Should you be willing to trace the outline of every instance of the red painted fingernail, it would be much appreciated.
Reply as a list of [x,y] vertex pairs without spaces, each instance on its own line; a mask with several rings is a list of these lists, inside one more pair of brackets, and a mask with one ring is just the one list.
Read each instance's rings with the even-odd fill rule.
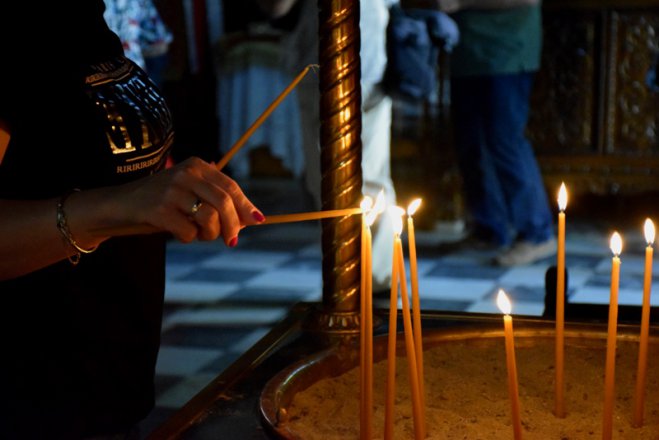
[[231,239],[228,245],[230,247],[235,247],[237,245],[238,241],[238,237],[236,236]]
[[265,216],[260,212],[255,210],[252,213],[253,218],[260,223],[261,222],[265,221]]

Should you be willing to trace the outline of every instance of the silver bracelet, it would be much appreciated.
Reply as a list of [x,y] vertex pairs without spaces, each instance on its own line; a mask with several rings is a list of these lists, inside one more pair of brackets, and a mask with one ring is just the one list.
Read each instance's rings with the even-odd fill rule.
[[75,249],[76,253],[68,258],[72,265],[77,265],[79,262],[81,257],[81,253],[88,254],[94,252],[98,246],[88,249],[81,247],[76,241],[70,231],[68,226],[67,219],[64,209],[65,200],[74,192],[79,192],[79,189],[76,188],[65,193],[60,199],[57,204],[57,227],[61,234],[62,234],[64,243],[69,245]]

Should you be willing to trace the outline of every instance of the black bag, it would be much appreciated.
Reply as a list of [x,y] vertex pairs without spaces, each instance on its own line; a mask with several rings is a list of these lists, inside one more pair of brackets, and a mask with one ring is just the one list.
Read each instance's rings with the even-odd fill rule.
[[437,78],[438,58],[441,49],[450,51],[457,42],[457,26],[448,16],[438,11],[422,11],[418,10],[406,11],[400,5],[396,4],[389,8],[390,15],[387,30],[387,63],[383,83],[385,91],[392,97],[415,101],[427,99],[437,88]]

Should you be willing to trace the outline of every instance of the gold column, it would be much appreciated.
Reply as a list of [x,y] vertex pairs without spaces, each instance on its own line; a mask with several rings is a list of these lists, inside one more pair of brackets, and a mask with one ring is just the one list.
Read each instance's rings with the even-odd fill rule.
[[[319,12],[320,110],[321,181],[322,209],[335,209],[359,206],[362,199],[361,148],[361,117],[359,0],[318,0]],[[361,216],[354,216],[324,220],[322,224],[323,278],[323,295],[322,308],[315,320],[314,327],[327,332],[351,333],[359,330],[360,250]]]

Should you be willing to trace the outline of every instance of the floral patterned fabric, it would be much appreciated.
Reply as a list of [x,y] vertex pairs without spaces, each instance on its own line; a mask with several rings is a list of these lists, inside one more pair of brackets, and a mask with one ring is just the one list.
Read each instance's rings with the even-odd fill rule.
[[141,67],[146,68],[145,58],[154,57],[165,54],[174,37],[163,21],[157,9],[151,0],[104,0],[106,7],[104,17],[109,27],[118,35],[122,42],[125,55]]

